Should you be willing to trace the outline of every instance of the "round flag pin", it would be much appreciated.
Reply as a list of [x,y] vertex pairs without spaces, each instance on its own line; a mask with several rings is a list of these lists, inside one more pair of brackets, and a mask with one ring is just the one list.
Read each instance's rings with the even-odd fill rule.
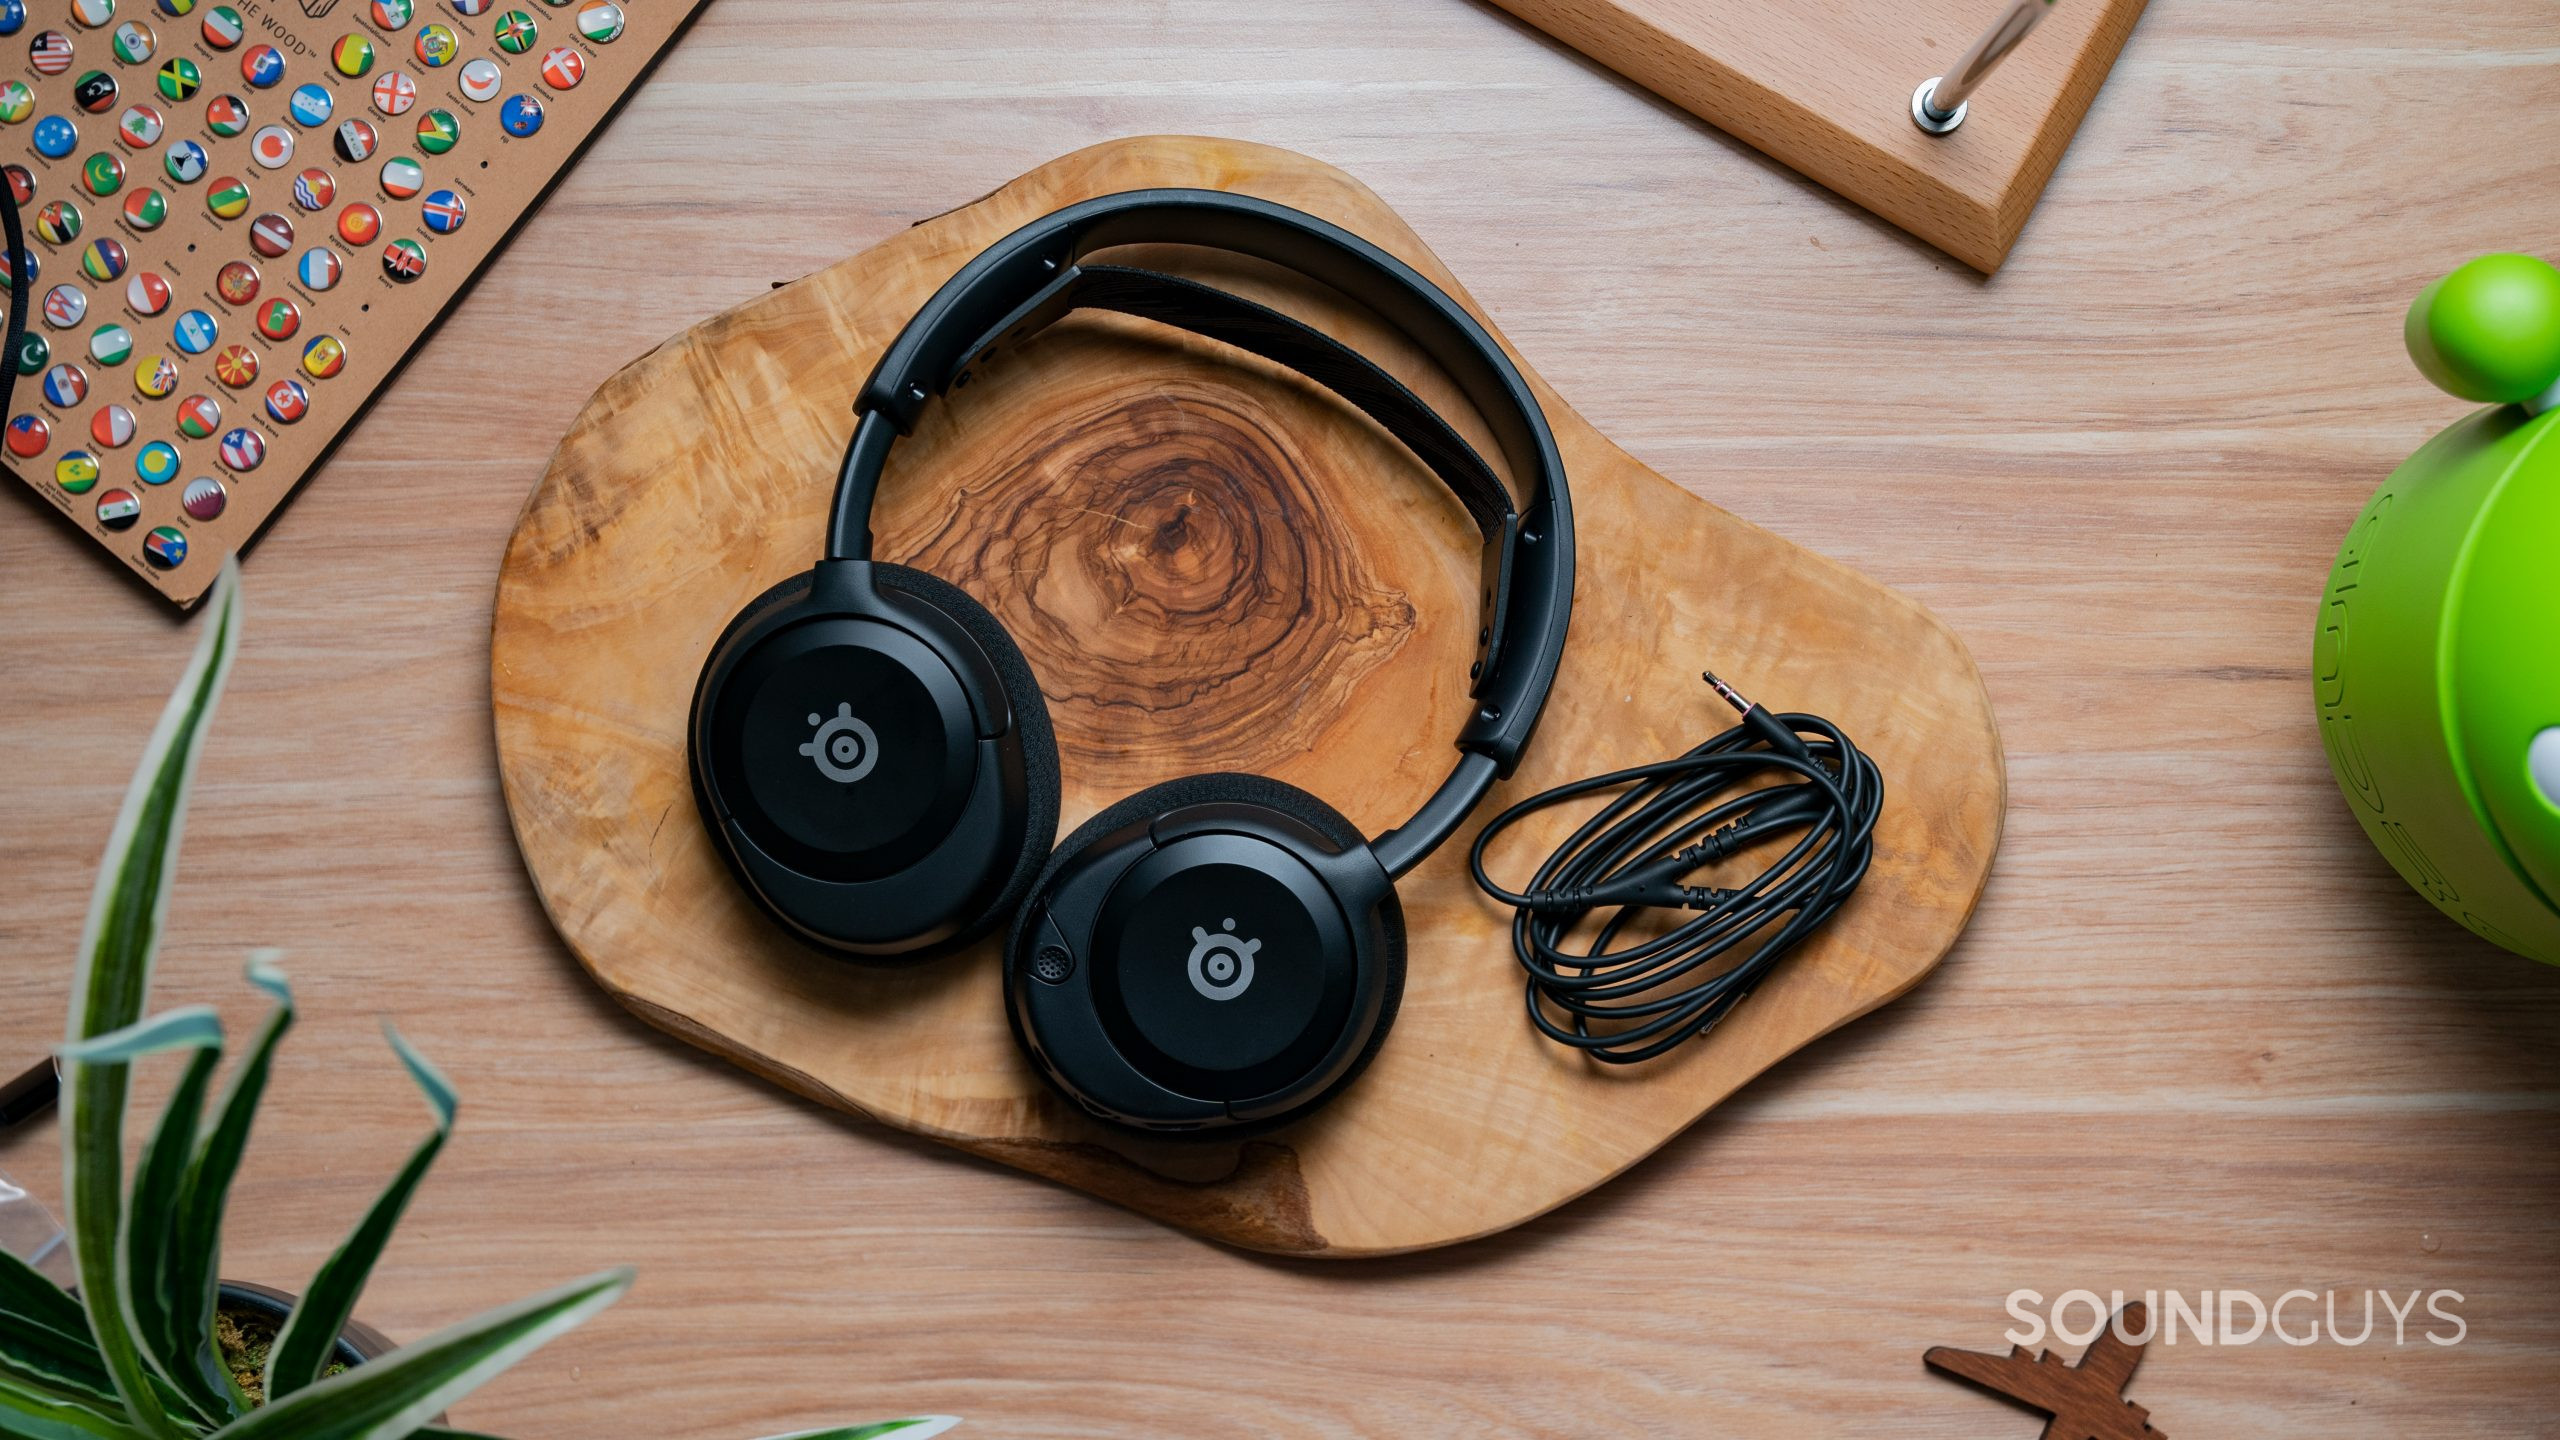
[[234,95],[225,94],[216,96],[208,102],[206,109],[207,128],[217,137],[232,138],[247,130],[250,117],[245,101]]
[[280,424],[294,424],[308,412],[308,392],[301,382],[290,378],[275,381],[266,392],[265,409],[270,418]]
[[201,71],[194,61],[181,56],[166,61],[157,72],[157,88],[164,98],[174,102],[187,100],[201,88],[202,78]]
[[189,355],[200,355],[211,349],[218,337],[218,324],[212,315],[200,309],[192,309],[179,316],[173,327],[173,342],[182,353]]
[[154,399],[163,398],[174,391],[179,381],[179,373],[175,363],[164,356],[155,355],[146,358],[138,364],[135,377],[136,391],[145,398]]
[[158,189],[148,186],[135,190],[123,204],[123,212],[128,224],[138,231],[148,232],[155,229],[166,220],[169,209],[166,195]]
[[87,303],[85,292],[69,284],[58,284],[46,293],[43,302],[43,314],[47,324],[57,329],[66,328],[77,324],[85,314]]
[[47,402],[59,408],[70,408],[84,401],[88,392],[89,382],[86,373],[74,364],[62,363],[53,366],[45,372],[42,389]]
[[110,368],[123,364],[132,355],[132,334],[127,328],[119,324],[111,323],[95,328],[89,341],[88,352],[92,360],[99,364]]
[[279,295],[268,299],[258,310],[257,327],[262,336],[272,341],[280,342],[291,338],[300,329],[301,313],[294,301],[287,297]]
[[498,47],[507,53],[521,55],[529,52],[535,43],[538,35],[536,23],[531,15],[521,10],[509,10],[494,23],[492,34]]
[[82,174],[84,187],[93,195],[103,198],[111,195],[122,189],[126,176],[126,166],[121,156],[114,153],[101,151],[84,160]]
[[297,263],[297,275],[304,288],[314,292],[324,292],[334,287],[342,273],[343,261],[336,252],[325,247],[315,247],[304,252]]
[[119,449],[128,444],[136,437],[136,422],[132,412],[123,405],[111,403],[100,407],[93,415],[89,426],[93,442],[105,449]]
[[156,526],[146,534],[143,545],[146,560],[154,567],[163,571],[174,570],[185,562],[188,551],[188,543],[185,535],[173,526]]
[[191,439],[207,438],[217,432],[221,424],[221,410],[218,402],[208,395],[196,394],[181,401],[177,409],[177,424],[181,434]]
[[418,241],[404,237],[390,242],[383,252],[382,262],[386,275],[396,282],[405,284],[420,278],[426,269],[426,256]]
[[20,249],[13,258],[0,263],[0,293],[14,293],[19,276],[23,276],[30,284],[40,275],[40,263],[32,251]]
[[234,343],[224,347],[215,359],[214,368],[217,379],[229,389],[241,389],[253,383],[257,376],[259,367],[258,354],[244,344]]
[[139,518],[140,500],[132,491],[118,487],[100,493],[96,507],[96,517],[101,528],[111,532],[120,532],[130,528]]
[[204,176],[209,164],[208,154],[200,144],[191,140],[181,140],[172,144],[164,155],[164,169],[172,180],[186,185]]
[[16,361],[16,373],[22,376],[32,375],[42,371],[50,361],[51,353],[50,343],[42,334],[27,333],[22,335]]
[[234,427],[223,436],[220,446],[220,455],[224,465],[236,472],[243,473],[255,470],[265,459],[265,442],[262,435],[249,427]]
[[413,16],[414,10],[412,0],[373,0],[370,7],[372,23],[378,28],[388,31],[395,31],[405,27]]
[[91,279],[102,283],[121,278],[129,262],[128,252],[121,243],[111,238],[99,238],[85,248],[82,258],[82,269]]
[[145,23],[138,21],[127,21],[115,29],[112,45],[113,52],[119,62],[130,65],[142,64],[148,61],[156,51],[157,39],[155,32]]
[[558,47],[547,52],[541,61],[541,72],[545,83],[555,90],[566,91],[574,88],[582,81],[587,63],[583,52],[571,47]]
[[42,453],[48,447],[50,439],[50,424],[42,417],[31,413],[24,413],[10,419],[6,434],[6,447],[10,454],[19,458],[32,458]]
[[86,28],[97,28],[105,25],[112,18],[114,10],[114,0],[73,0],[72,11],[75,20]]
[[0,85],[0,124],[21,124],[32,115],[34,103],[33,91],[22,81],[12,80]]
[[281,168],[290,162],[294,151],[295,139],[293,131],[281,125],[270,125],[260,128],[252,138],[251,149],[252,158],[260,167],[271,170]]
[[371,123],[354,117],[341,122],[333,133],[333,148],[341,160],[351,163],[362,163],[374,152],[378,144],[378,135]]
[[29,45],[30,62],[39,75],[54,76],[67,72],[74,56],[74,46],[69,36],[59,31],[47,30],[34,36]]
[[424,186],[423,168],[416,160],[405,157],[397,157],[385,162],[380,171],[380,183],[383,190],[390,198],[403,200],[414,197]]
[[416,85],[414,79],[399,71],[389,71],[377,78],[372,87],[372,104],[382,115],[395,117],[404,113],[412,107],[416,98]]
[[316,212],[323,209],[332,201],[335,191],[334,178],[327,170],[315,167],[303,170],[296,178],[292,190],[292,198],[297,207],[307,212]]
[[164,571],[173,570],[183,564],[187,556],[188,542],[183,534],[172,526],[156,526],[146,534],[143,544],[145,558],[154,568]]
[[181,18],[193,12],[196,6],[197,0],[157,0],[157,6],[161,13],[172,18]]
[[82,227],[82,216],[77,206],[68,200],[56,200],[48,203],[37,213],[35,227],[38,238],[50,244],[66,243],[76,238]]
[[314,379],[330,379],[342,371],[345,360],[345,345],[336,336],[323,334],[306,343],[301,366]]
[[59,159],[68,155],[78,144],[78,131],[76,126],[66,117],[49,115],[36,121],[32,131],[32,142],[38,153],[49,159]]
[[236,177],[222,177],[211,182],[207,192],[207,207],[214,215],[223,219],[234,219],[246,213],[251,198],[247,185]]
[[240,68],[244,80],[254,88],[269,88],[281,81],[286,69],[285,57],[275,46],[261,43],[244,52]]
[[500,117],[502,128],[510,135],[520,138],[530,137],[541,129],[544,117],[542,104],[538,98],[529,94],[515,94],[507,97],[501,107]]
[[150,105],[138,104],[128,108],[120,119],[119,134],[129,147],[137,149],[147,148],[158,140],[164,131],[165,123],[160,112]]
[[345,207],[338,216],[337,229],[339,236],[350,244],[359,247],[371,244],[378,236],[382,227],[381,215],[373,206],[359,202]]
[[458,42],[455,32],[446,25],[435,23],[421,27],[414,43],[414,51],[420,63],[429,68],[440,68],[454,60],[458,50]]
[[218,51],[227,51],[237,46],[244,37],[245,28],[242,16],[238,10],[229,5],[218,5],[207,12],[200,26],[203,40],[210,47]]
[[466,99],[481,104],[496,97],[502,88],[503,76],[497,65],[484,57],[466,62],[458,73],[459,88]]
[[473,17],[483,14],[492,7],[493,0],[448,0],[449,5],[457,14],[467,17]]
[[146,484],[157,485],[166,484],[177,476],[182,463],[179,451],[167,441],[156,440],[146,444],[137,452],[136,463],[137,474]]
[[75,106],[88,114],[102,114],[114,106],[121,90],[114,76],[106,72],[93,70],[85,73],[75,82],[72,93]]
[[461,196],[451,189],[439,189],[429,194],[422,203],[422,220],[428,229],[439,234],[449,234],[459,230],[463,225],[466,214],[466,205]]
[[82,494],[94,487],[100,477],[100,464],[94,456],[83,450],[74,449],[66,452],[58,458],[55,467],[55,477],[60,488],[71,494]]
[[418,148],[429,156],[440,156],[452,150],[459,140],[459,127],[457,119],[450,111],[439,108],[428,111],[418,122],[416,133]]
[[591,0],[577,11],[576,22],[580,35],[591,43],[608,44],[619,38],[625,27],[625,18],[622,6],[612,0]]
[[163,312],[172,301],[172,288],[166,278],[154,271],[144,270],[135,273],[127,283],[126,290],[127,303],[136,313],[146,316],[155,316]]
[[317,83],[304,83],[293,91],[288,104],[288,113],[294,122],[305,127],[315,127],[328,122],[333,106],[333,96],[328,87]]
[[218,518],[226,508],[227,492],[220,481],[210,476],[202,476],[190,481],[182,492],[182,506],[190,517],[199,521],[210,521]]
[[0,36],[13,35],[23,28],[26,19],[24,0],[0,0]]
[[349,78],[360,78],[370,72],[375,59],[375,50],[371,39],[359,33],[350,32],[338,38],[331,48],[331,63],[339,73]]
[[[5,176],[11,196],[22,207],[33,202],[35,187],[32,173],[26,166],[15,164],[0,165],[0,174]],[[0,277],[0,287],[5,287],[6,277]]]

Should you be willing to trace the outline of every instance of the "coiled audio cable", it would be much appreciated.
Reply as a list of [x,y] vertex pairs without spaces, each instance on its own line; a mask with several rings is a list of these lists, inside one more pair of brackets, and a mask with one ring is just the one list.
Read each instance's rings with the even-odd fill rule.
[[[1512,943],[1526,973],[1529,1018],[1549,1038],[1610,1063],[1636,1063],[1659,1056],[1718,1025],[1795,948],[1845,904],[1867,872],[1884,791],[1879,770],[1836,725],[1816,715],[1769,713],[1709,672],[1702,678],[1742,715],[1741,723],[1673,759],[1597,775],[1544,791],[1495,815],[1476,838],[1470,861],[1475,881],[1487,894],[1516,908]],[[1486,853],[1503,831],[1551,807],[1622,786],[1623,791],[1586,820],[1544,861],[1521,892],[1498,886],[1486,871]],[[1782,854],[1735,887],[1687,883],[1696,873],[1791,837]],[[1697,912],[1665,927],[1670,913]]]

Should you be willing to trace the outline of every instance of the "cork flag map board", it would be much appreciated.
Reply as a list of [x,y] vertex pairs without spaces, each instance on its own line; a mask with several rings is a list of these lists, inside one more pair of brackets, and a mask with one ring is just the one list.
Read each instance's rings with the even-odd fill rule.
[[[1476,818],[1565,779],[1676,754],[1733,719],[1696,674],[1703,657],[1763,702],[1833,717],[1881,767],[1887,791],[1870,874],[1852,903],[1711,1036],[1643,1068],[1601,1066],[1532,1032],[1502,910],[1467,877],[1468,828],[1402,880],[1409,973],[1399,1018],[1363,1078],[1313,1117],[1244,1142],[1147,1143],[1107,1130],[1043,1087],[1008,1033],[996,940],[926,967],[865,969],[808,950],[762,916],[726,873],[697,816],[685,759],[687,711],[707,648],[748,599],[815,562],[855,391],[885,345],[935,288],[988,243],[1050,210],[1098,195],[1157,186],[1221,187],[1300,207],[1385,246],[1467,304],[1465,292],[1402,219],[1346,174],[1294,153],[1232,141],[1153,136],[1083,150],[677,336],[605,382],[563,438],[508,544],[493,617],[491,679],[500,776],[519,847],[549,917],[596,983],[643,1018],[798,1093],[1076,1187],[1225,1243],[1313,1256],[1369,1256],[1453,1243],[1543,1214],[1634,1164],[1777,1059],[1917,985],[1954,941],[1980,895],[2000,833],[2005,772],[1981,679],[1958,639],[1917,603],[1701,500],[1611,445],[1521,362],[1555,429],[1573,491],[1578,579],[1570,642],[1535,744]],[[927,413],[893,460],[875,517],[877,551],[976,595],[1018,641],[1046,697],[1062,761],[1061,831],[1155,781],[1219,769],[1262,773],[1315,792],[1373,835],[1405,818],[1443,777],[1467,699],[1479,546],[1465,513],[1407,451],[1331,393],[1247,355],[1133,320],[1073,315]],[[1122,252],[1291,311],[1362,349],[1493,452],[1456,390],[1374,317],[1272,269],[1187,249]],[[1561,811],[1517,842],[1533,854],[1574,818]]]
[[0,0],[0,161],[22,212],[34,277],[4,463],[50,507],[170,601],[191,606],[316,466],[704,2],[699,0]]

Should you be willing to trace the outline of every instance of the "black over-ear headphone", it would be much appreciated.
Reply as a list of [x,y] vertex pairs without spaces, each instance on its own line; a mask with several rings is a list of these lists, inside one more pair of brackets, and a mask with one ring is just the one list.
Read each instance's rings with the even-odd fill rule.
[[[860,396],[821,563],[758,597],[728,626],[709,654],[693,701],[688,748],[699,809],[721,854],[764,910],[807,941],[864,960],[898,962],[941,956],[1011,921],[1004,982],[1016,1035],[1053,1084],[1094,1114],[1141,1131],[1183,1132],[1281,1124],[1347,1086],[1383,1039],[1401,994],[1406,944],[1394,882],[1449,837],[1529,742],[1559,664],[1575,581],[1569,493],[1557,445],[1527,383],[1483,327],[1435,285],[1384,251],[1312,215],[1243,195],[1169,188],[1104,196],[1035,220],[980,254],[937,291],[883,354]],[[1137,316],[1212,338],[1299,371],[1369,414],[1447,483],[1485,535],[1483,606],[1457,765],[1416,816],[1373,841],[1317,797],[1265,777],[1214,773],[1162,783],[1105,808],[1051,852],[1059,802],[1058,760],[1043,697],[1024,657],[995,617],[953,585],[871,557],[870,509],[890,449],[932,398],[965,384],[995,354],[1081,307]],[[1079,262],[1092,251],[1134,244],[1200,245],[1274,262],[1361,302],[1420,345],[1466,392],[1531,495],[1522,510],[1466,441],[1399,381],[1328,336],[1268,308],[1169,274]]]

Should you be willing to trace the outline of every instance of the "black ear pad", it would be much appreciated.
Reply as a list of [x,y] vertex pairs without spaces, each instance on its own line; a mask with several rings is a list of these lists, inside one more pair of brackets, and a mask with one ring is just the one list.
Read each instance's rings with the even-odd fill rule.
[[959,623],[992,661],[1022,739],[1028,818],[1023,842],[997,898],[982,915],[967,923],[952,945],[967,945],[1010,920],[1042,870],[1055,839],[1060,802],[1060,762],[1045,698],[1025,656],[995,616],[962,589],[925,572],[896,564],[874,563],[874,576],[884,589],[924,601]]
[[[1277,1127],[1306,1114],[1352,1083],[1381,1046],[1401,1001],[1407,940],[1400,903],[1359,828],[1317,796],[1267,777],[1216,772],[1162,783],[1115,803],[1076,828],[1042,869],[1008,939],[1006,985],[1017,1038],[1055,1088],[1102,1118],[1149,1133],[1233,1136]],[[1246,951],[1262,956],[1261,981],[1247,961]]]

